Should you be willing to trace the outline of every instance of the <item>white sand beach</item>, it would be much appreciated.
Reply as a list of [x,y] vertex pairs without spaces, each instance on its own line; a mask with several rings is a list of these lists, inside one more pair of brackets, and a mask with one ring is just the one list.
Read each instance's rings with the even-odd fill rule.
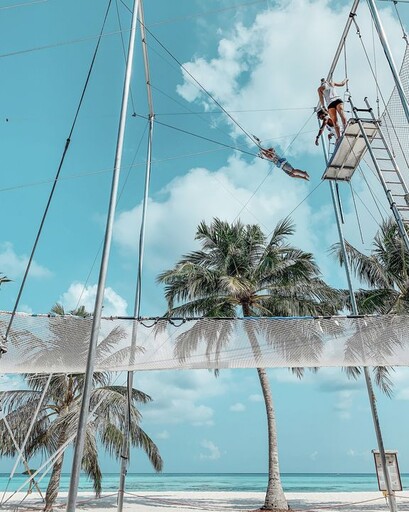
[[[124,512],[161,512],[167,510],[190,512],[207,511],[250,511],[259,508],[263,503],[264,494],[259,492],[149,492],[127,493],[125,497]],[[287,493],[286,495],[290,506],[293,511],[303,511],[336,510],[352,512],[375,512],[383,510],[390,510],[381,492],[326,492],[324,493]],[[89,493],[81,493],[78,498],[77,509],[83,511],[101,512],[116,511],[116,494],[104,493],[100,499],[95,499],[94,495]],[[18,493],[1,506],[3,510],[42,510],[42,503],[37,494],[26,495],[25,493]],[[397,507],[399,511],[409,511],[409,491],[396,493]],[[64,510],[65,506],[67,493],[61,492],[55,510]],[[7,493],[5,500],[10,497],[12,493]]]

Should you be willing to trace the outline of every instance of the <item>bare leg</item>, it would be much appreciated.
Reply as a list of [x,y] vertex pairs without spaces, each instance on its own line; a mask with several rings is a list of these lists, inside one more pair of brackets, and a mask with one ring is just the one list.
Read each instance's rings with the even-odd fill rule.
[[308,173],[302,170],[298,169],[293,169],[292,173],[291,174],[292,177],[297,178],[308,180],[309,180],[309,176]]
[[337,113],[337,108],[330,108],[328,111],[328,113],[333,123],[336,134],[336,135],[337,140],[340,136],[340,129],[338,124]]
[[347,122],[346,116],[344,110],[344,105],[345,104],[341,103],[336,106],[336,110],[340,117],[343,125],[343,129],[345,130]]

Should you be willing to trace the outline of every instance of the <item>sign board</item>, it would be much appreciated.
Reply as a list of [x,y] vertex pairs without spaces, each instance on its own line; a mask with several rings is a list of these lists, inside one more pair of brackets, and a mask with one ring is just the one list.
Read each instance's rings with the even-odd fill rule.
[[[402,491],[402,485],[398,463],[396,451],[390,451],[385,451],[386,461],[386,465],[390,480],[392,489],[392,491]],[[372,450],[374,457],[378,481],[378,486],[380,491],[387,491],[387,488],[381,459],[380,452],[376,450]]]

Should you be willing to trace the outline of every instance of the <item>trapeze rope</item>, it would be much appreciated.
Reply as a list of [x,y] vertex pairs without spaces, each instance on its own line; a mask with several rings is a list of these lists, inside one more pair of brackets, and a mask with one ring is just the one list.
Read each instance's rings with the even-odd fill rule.
[[100,36],[96,45],[88,72],[73,121],[63,152],[49,197],[46,205],[34,243],[20,287],[10,320],[3,339],[6,341],[12,325],[15,313],[16,313],[25,284],[36,250],[48,212],[65,159],[79,114],[89,82],[96,58],[107,19],[112,0],[109,0],[100,33]]
[[365,245],[365,241],[364,241],[362,229],[360,220],[355,199],[354,191],[351,185],[351,181],[349,184],[350,185],[350,189],[353,201],[356,218],[360,234],[361,240],[363,245]]
[[144,25],[145,30],[149,33],[162,48],[181,68],[185,73],[189,75],[192,79],[207,96],[217,105],[244,134],[254,143],[255,143],[253,136],[243,128],[241,124],[227,111],[205,87],[201,85],[201,84],[186,68],[153,34],[148,28]]
[[[118,195],[117,204],[118,205],[124,192],[127,183],[135,160],[140,148],[148,126],[147,123],[143,132],[140,139],[137,147],[131,164],[125,177],[124,182]],[[96,263],[103,246],[103,240],[101,240],[99,247],[96,253],[90,269],[79,297],[75,309],[79,307],[81,300],[87,286]]]

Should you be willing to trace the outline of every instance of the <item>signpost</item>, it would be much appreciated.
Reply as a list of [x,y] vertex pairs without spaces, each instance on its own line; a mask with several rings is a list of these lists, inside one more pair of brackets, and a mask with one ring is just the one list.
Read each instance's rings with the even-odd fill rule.
[[[385,451],[386,461],[386,467],[389,475],[391,486],[391,491],[402,491],[402,485],[396,451],[387,450]],[[372,450],[373,455],[374,453],[374,458],[378,481],[379,491],[387,491],[386,481],[381,459],[380,452],[377,450]]]

